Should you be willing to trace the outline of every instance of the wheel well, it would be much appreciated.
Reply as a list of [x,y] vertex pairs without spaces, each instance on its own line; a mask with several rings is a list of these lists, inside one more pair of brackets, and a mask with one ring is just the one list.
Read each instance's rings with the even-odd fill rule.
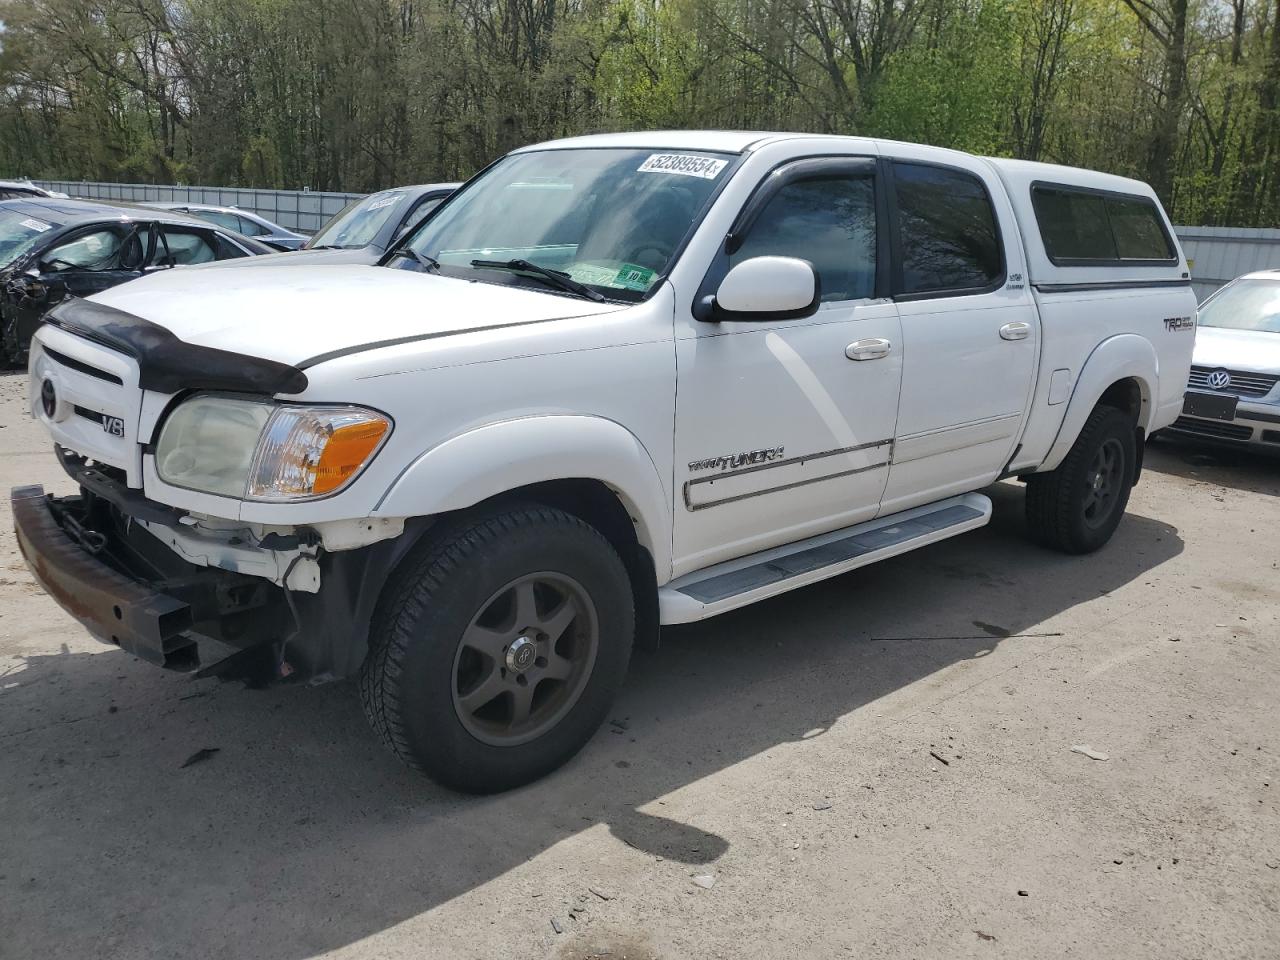
[[1120,410],[1128,414],[1136,424],[1140,421],[1145,401],[1141,385],[1137,379],[1130,377],[1118,381],[1109,386],[1099,399],[1099,405],[1109,406]]
[[1135,486],[1140,478],[1143,466],[1146,439],[1144,428],[1139,425],[1145,421],[1145,408],[1147,401],[1141,383],[1135,378],[1131,377],[1117,381],[1107,388],[1100,398],[1098,404],[1112,407],[1125,413],[1134,425],[1136,436],[1136,460],[1133,473],[1132,482]]
[[659,621],[656,578],[652,554],[637,538],[636,525],[626,507],[614,491],[598,479],[576,478],[542,482],[510,490],[491,499],[487,504],[509,500],[532,500],[564,511],[578,517],[599,531],[611,544],[624,562],[631,580],[636,606],[636,645],[648,649],[657,649]]

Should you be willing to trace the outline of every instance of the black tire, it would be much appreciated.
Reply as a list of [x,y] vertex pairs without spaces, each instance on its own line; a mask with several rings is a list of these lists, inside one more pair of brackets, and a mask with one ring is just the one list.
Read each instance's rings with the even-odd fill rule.
[[[1108,542],[1123,516],[1133,484],[1137,455],[1135,427],[1130,416],[1113,407],[1099,406],[1093,410],[1066,457],[1055,471],[1028,476],[1025,502],[1028,530],[1033,539],[1045,546],[1070,554],[1082,554],[1095,551]],[[1098,496],[1097,482],[1107,487],[1109,495],[1104,502]]]
[[[586,743],[602,723],[626,674],[635,632],[635,605],[628,574],[616,550],[596,529],[566,512],[536,504],[517,504],[457,522],[419,546],[405,560],[384,589],[371,625],[370,649],[360,675],[361,702],[372,727],[403,762],[451,788],[470,793],[495,793],[533,781],[562,765]],[[483,625],[480,619],[505,602],[510,608],[514,631],[521,632],[518,591],[526,581],[541,592],[534,605],[547,605],[548,590],[560,583],[577,606],[562,634],[570,644],[568,655],[559,656],[561,639],[529,629],[557,663],[568,663],[579,649],[572,680],[537,678],[526,701],[525,741],[515,743],[516,690],[505,691],[474,713],[465,709],[464,663],[486,677],[478,686],[526,678],[504,668],[511,656],[484,657],[464,642],[474,631],[494,634],[509,628]],[[502,729],[504,709],[512,713],[507,729]],[[528,706],[549,689],[538,708]],[[549,666],[539,652],[537,665]],[[531,722],[538,715],[545,730]]]
[[16,321],[9,321],[0,316],[0,369],[6,368],[13,369],[25,369],[27,362],[27,348],[19,343],[17,326]]

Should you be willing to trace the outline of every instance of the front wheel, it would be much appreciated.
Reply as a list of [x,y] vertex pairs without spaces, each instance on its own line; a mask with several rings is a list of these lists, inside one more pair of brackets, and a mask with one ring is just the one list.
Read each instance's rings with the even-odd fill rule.
[[1123,516],[1134,480],[1137,455],[1135,427],[1130,417],[1118,409],[1101,405],[1093,410],[1067,456],[1055,471],[1028,476],[1026,495],[1026,516],[1030,535],[1042,544],[1071,554],[1089,553],[1102,547],[1111,537]]
[[634,635],[634,602],[626,567],[608,540],[582,520],[559,510],[529,503],[464,521],[412,553],[384,591],[371,629],[370,651],[361,672],[361,699],[372,726],[401,760],[447,786],[467,792],[489,793],[528,783],[561,765],[581,748],[601,724],[625,676]]
[[20,341],[17,320],[7,320],[0,313],[0,368],[24,368],[27,360],[27,347]]

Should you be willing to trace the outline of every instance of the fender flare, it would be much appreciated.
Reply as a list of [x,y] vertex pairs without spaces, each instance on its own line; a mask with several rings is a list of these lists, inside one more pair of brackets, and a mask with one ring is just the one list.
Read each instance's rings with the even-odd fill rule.
[[1092,411],[1108,388],[1119,381],[1132,378],[1138,382],[1141,395],[1141,406],[1136,424],[1148,432],[1155,413],[1153,402],[1159,381],[1159,358],[1149,339],[1135,334],[1119,334],[1099,343],[1086,360],[1077,379],[1056,438],[1038,471],[1054,470],[1067,455]]
[[421,454],[395,480],[374,509],[372,516],[395,517],[421,517],[467,508],[500,494],[541,482],[571,479],[587,479],[601,481],[613,491],[633,520],[638,541],[651,554],[659,584],[669,578],[671,567],[671,497],[665,488],[654,460],[639,439],[619,423],[601,417],[578,415],[540,415],[488,424],[448,439]]

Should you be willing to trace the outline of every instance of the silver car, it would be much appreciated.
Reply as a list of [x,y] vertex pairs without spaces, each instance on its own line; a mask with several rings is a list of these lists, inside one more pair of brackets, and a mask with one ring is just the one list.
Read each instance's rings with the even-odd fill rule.
[[50,190],[37,186],[29,180],[0,180],[0,201],[11,199],[20,199],[32,197],[38,197],[62,199],[67,199],[67,194]]
[[149,202],[144,205],[188,214],[216,224],[241,235],[255,239],[278,250],[290,251],[300,249],[308,239],[306,235],[289,230],[254,213],[239,208],[186,202]]
[[1171,433],[1280,451],[1280,331],[1280,269],[1250,273],[1231,282],[1210,296],[1200,307],[1193,362],[1181,417],[1169,429]]

